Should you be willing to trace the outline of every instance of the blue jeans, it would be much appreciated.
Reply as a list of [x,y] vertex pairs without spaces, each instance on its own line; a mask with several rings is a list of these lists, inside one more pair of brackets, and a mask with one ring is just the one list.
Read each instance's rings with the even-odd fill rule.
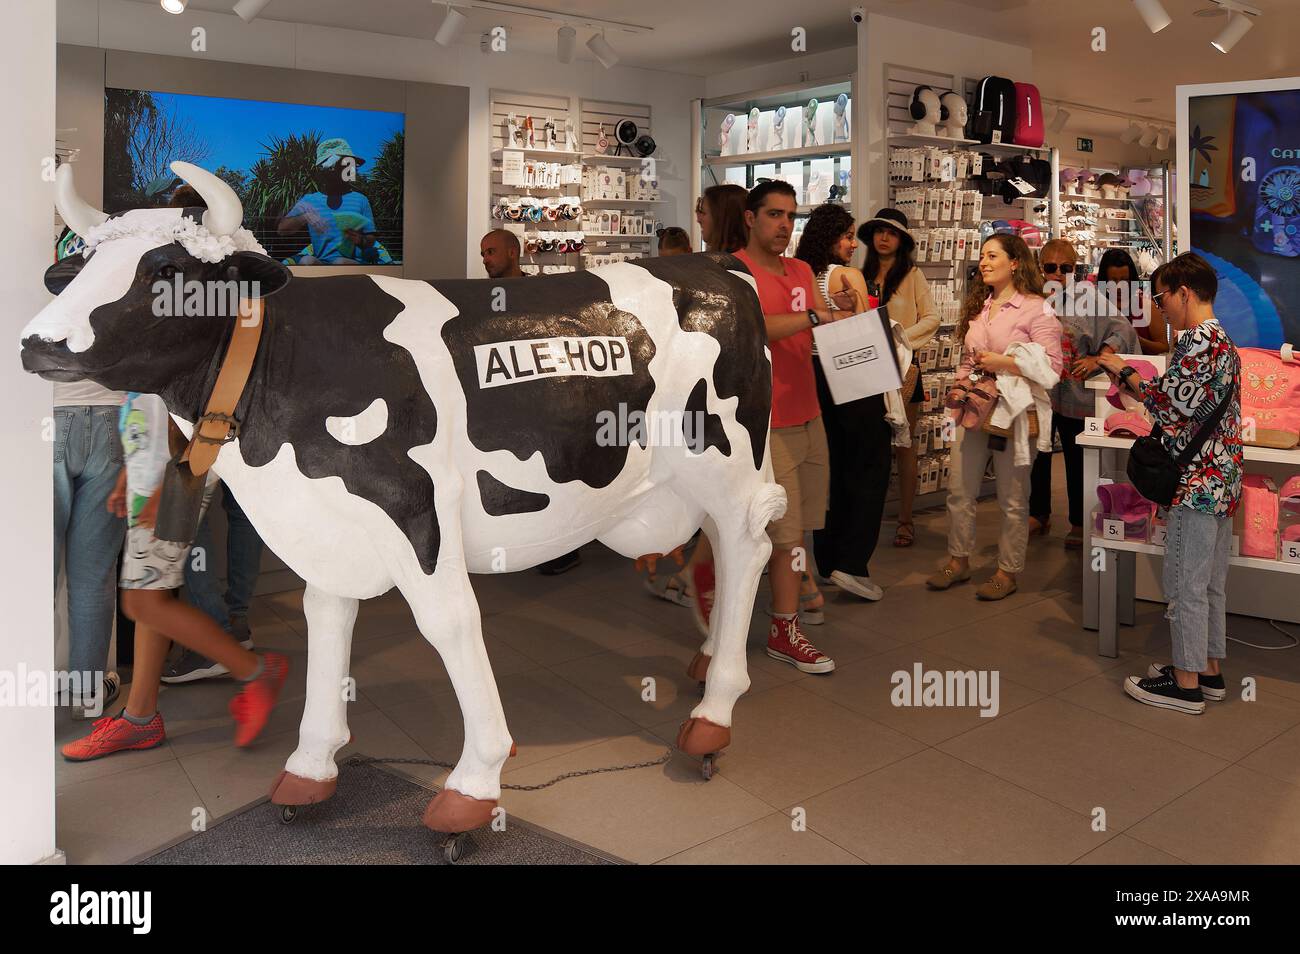
[[118,406],[63,406],[54,408],[55,442],[53,461],[54,517],[54,571],[56,583],[65,552],[70,650],[69,672],[108,671],[107,659],[115,607],[117,561],[123,545],[126,521],[109,513],[105,504],[123,466],[123,450],[118,430]]
[[185,563],[185,582],[192,603],[210,616],[224,628],[230,630],[230,616],[246,616],[259,573],[263,543],[227,486],[222,484],[222,504],[227,516],[227,589],[222,595],[216,575],[207,563],[211,556],[212,536],[209,521],[210,509],[200,524],[193,547],[203,547],[205,555],[203,570],[195,570],[192,557]]
[[1219,517],[1181,506],[1170,508],[1167,524],[1166,552],[1163,573],[1163,586],[1168,605],[1166,616],[1170,623],[1173,666],[1188,672],[1204,672],[1207,668],[1207,658],[1223,659],[1226,655],[1226,586],[1233,535],[1233,520],[1228,516]]

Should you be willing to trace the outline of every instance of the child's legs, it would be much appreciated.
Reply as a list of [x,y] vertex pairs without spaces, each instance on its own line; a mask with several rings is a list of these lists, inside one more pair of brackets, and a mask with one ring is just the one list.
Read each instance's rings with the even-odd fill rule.
[[165,639],[169,639],[225,666],[237,678],[246,679],[256,671],[258,657],[252,652],[245,649],[206,613],[183,601],[173,599],[170,590],[123,590],[122,603],[124,613],[134,621],[156,631]]
[[[170,642],[166,637],[144,623],[137,623],[135,628],[131,686],[125,709],[129,715],[139,718],[148,718],[157,711],[160,678]],[[156,593],[171,600],[171,591],[122,591],[124,608],[128,593],[139,595]]]

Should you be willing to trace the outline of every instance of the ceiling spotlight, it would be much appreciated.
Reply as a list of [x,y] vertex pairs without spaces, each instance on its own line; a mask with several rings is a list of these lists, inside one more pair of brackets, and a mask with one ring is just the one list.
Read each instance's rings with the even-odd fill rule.
[[1161,127],[1156,140],[1156,148],[1160,151],[1166,151],[1169,147],[1171,136],[1171,130],[1167,127]]
[[1137,144],[1144,148],[1149,148],[1156,142],[1158,135],[1158,131],[1156,127],[1148,125],[1143,131]]
[[1050,131],[1054,133],[1059,133],[1063,131],[1068,122],[1071,114],[1063,108],[1058,107],[1049,127]]
[[183,13],[189,0],[160,0],[161,6],[163,10],[171,14],[179,14]]
[[1128,127],[1119,137],[1121,142],[1127,144],[1131,144],[1138,140],[1142,133],[1141,128],[1135,123],[1131,121]]
[[587,46],[605,68],[610,69],[620,61],[618,55],[605,39],[603,34],[595,34],[587,41]]
[[1158,33],[1172,23],[1172,19],[1165,9],[1160,0],[1133,0],[1134,5],[1151,33]]
[[561,63],[567,64],[572,62],[576,44],[576,30],[572,27],[566,25],[560,27],[557,32],[557,57]]
[[233,12],[237,15],[245,22],[252,22],[270,2],[270,0],[238,0],[233,7]]
[[448,3],[446,15],[434,38],[436,43],[444,47],[452,45],[459,35],[467,19],[467,17]]
[[1254,25],[1251,17],[1241,12],[1234,11],[1225,27],[1211,43],[1214,48],[1225,54],[1229,53],[1236,44]]

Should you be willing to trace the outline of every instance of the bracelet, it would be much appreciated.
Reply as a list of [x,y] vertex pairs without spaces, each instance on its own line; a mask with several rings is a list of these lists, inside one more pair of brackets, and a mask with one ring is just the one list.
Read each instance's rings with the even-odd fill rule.
[[817,327],[821,322],[821,321],[815,310],[809,309],[808,314],[812,327]]

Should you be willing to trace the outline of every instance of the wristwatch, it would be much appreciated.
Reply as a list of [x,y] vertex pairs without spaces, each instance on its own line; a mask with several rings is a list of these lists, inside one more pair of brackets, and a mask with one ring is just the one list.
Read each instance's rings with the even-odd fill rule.
[[1119,373],[1119,378],[1121,382],[1126,383],[1129,376],[1131,375],[1138,374],[1137,370],[1130,366],[1124,366]]
[[811,324],[814,327],[818,326],[821,322],[821,320],[814,309],[809,309],[808,314]]

